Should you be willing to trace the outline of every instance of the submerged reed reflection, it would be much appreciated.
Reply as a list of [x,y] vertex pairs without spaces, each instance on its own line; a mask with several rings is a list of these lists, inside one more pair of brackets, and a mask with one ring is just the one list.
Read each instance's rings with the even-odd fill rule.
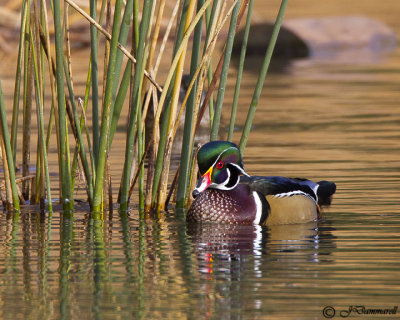
[[7,230],[6,234],[7,236],[5,240],[5,257],[4,257],[6,269],[6,274],[12,273],[12,272],[17,270],[17,252],[16,254],[17,248],[18,233],[20,218],[20,214],[17,210],[14,214],[7,214],[6,219]]
[[74,224],[73,219],[69,218],[64,218],[60,220],[60,253],[58,273],[59,273],[59,288],[60,310],[60,319],[67,319],[71,317],[71,289],[70,274],[72,266],[71,260],[72,254],[71,250]]
[[93,228],[93,242],[94,246],[93,267],[93,278],[94,286],[93,297],[94,301],[93,306],[93,312],[97,319],[100,316],[101,296],[105,286],[105,283],[107,279],[106,274],[107,274],[106,265],[107,258],[105,250],[104,233],[103,228],[104,224],[102,219],[91,219],[89,226],[91,228]]

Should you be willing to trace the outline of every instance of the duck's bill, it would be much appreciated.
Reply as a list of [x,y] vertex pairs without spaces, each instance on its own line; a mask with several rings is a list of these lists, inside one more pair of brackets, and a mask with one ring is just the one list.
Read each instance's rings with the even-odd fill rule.
[[192,194],[193,194],[193,197],[197,197],[200,193],[204,191],[210,186],[211,182],[212,167],[210,167],[210,169],[202,176]]

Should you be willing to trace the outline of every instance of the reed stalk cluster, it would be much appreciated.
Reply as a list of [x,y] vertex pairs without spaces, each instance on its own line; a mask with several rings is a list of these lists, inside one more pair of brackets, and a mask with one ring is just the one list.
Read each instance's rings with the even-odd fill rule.
[[[176,206],[184,208],[189,204],[190,192],[196,179],[194,138],[207,105],[210,119],[210,140],[220,138],[220,123],[234,37],[242,20],[246,20],[233,106],[227,106],[231,116],[227,139],[232,140],[248,35],[249,34],[253,0],[180,0],[166,10],[166,0],[116,0],[112,2],[104,0],[89,0],[89,8],[82,8],[72,0],[52,0],[49,6],[45,0],[22,0],[18,55],[10,135],[6,115],[6,109],[0,84],[1,145],[4,174],[2,200],[5,206],[18,210],[21,202],[41,203],[52,211],[52,188],[59,190],[59,198],[65,214],[73,212],[73,198],[77,172],[84,177],[87,198],[94,215],[100,215],[108,203],[111,207],[113,199],[110,177],[107,173],[108,161],[112,157],[111,146],[118,124],[126,125],[126,144],[118,195],[120,210],[127,210],[131,201],[139,202],[140,212],[164,210],[174,189]],[[90,30],[90,51],[85,96],[81,99],[76,98],[71,72],[74,61],[71,57],[71,43],[69,35],[69,17],[72,12],[81,15]],[[283,0],[276,21],[272,38],[269,44],[250,106],[240,142],[240,150],[244,151],[256,107],[266,75],[287,2]],[[47,157],[51,138],[56,135],[60,184],[56,188],[51,184]],[[180,162],[177,172],[170,172],[171,153],[180,119],[185,115]],[[222,54],[218,63],[213,66],[212,59],[217,40],[226,39],[220,36],[222,28],[229,28]],[[158,72],[161,60],[170,60],[170,67],[164,81],[160,84]],[[36,171],[30,176],[30,151],[37,144]],[[183,73],[189,73],[190,82],[182,102],[180,96]],[[22,179],[16,179],[17,150],[22,149]],[[36,113],[38,127],[37,142],[31,141],[32,119]],[[105,44],[105,56],[100,58],[98,49],[100,44]],[[120,118],[122,108],[127,108],[128,120]],[[138,188],[139,199],[131,199],[133,188]],[[17,147],[17,135],[22,132],[22,148]],[[151,131],[145,129],[150,113],[152,117]],[[45,123],[43,115],[44,110],[50,114],[49,121]],[[168,191],[169,178],[175,174],[175,178]],[[104,70],[99,70],[100,59],[104,59]],[[185,60],[190,61],[190,69],[185,71]],[[91,124],[85,117],[91,111]],[[172,44],[174,50],[164,50]],[[49,78],[50,87],[44,85]],[[106,189],[110,194],[106,200]],[[216,92],[215,104],[213,97]]]

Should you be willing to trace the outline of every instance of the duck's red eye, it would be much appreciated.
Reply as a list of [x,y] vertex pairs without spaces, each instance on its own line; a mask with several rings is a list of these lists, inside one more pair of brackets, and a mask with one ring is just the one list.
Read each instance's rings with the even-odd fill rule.
[[224,164],[222,161],[220,161],[216,164],[216,168],[218,169],[222,169]]

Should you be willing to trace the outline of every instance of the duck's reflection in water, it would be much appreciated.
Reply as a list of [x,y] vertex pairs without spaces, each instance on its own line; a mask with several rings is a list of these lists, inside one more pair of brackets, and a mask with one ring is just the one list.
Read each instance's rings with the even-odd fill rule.
[[[317,222],[313,223],[264,227],[257,225],[236,225],[207,223],[187,224],[188,235],[193,243],[194,254],[197,259],[197,270],[200,275],[199,290],[201,292],[200,309],[209,314],[210,318],[225,319],[247,317],[249,309],[256,314],[263,314],[275,308],[274,297],[296,290],[296,277],[304,278],[306,276],[315,278],[319,276],[318,267],[310,269],[311,265],[317,266],[322,260],[329,263],[330,255],[333,245],[331,230],[325,227],[320,229]],[[323,243],[321,247],[321,238]]]
[[[252,261],[254,271],[256,276],[262,276],[261,264],[279,260],[284,264],[294,260],[301,259],[305,262],[319,262],[321,255],[326,257],[327,251],[320,252],[320,240],[322,234],[324,241],[324,248],[332,248],[332,245],[327,245],[328,241],[333,244],[329,229],[325,228],[320,230],[316,221],[304,224],[284,225],[265,227],[257,225],[241,225],[206,223],[187,224],[188,236],[192,239],[200,273],[213,274],[217,273],[234,276],[235,273],[239,274],[247,261]],[[249,271],[249,264],[244,267]]]

